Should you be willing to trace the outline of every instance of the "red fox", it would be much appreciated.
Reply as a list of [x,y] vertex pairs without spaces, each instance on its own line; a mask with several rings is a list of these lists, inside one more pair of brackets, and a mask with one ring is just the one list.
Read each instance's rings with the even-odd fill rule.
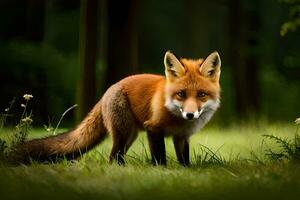
[[125,163],[124,156],[137,137],[139,130],[146,130],[153,164],[166,165],[166,158],[164,137],[168,136],[172,136],[177,157],[179,163],[185,166],[190,165],[189,156],[189,139],[191,135],[203,127],[211,118],[219,106],[220,102],[220,90],[219,79],[221,71],[221,62],[219,54],[216,52],[211,53],[206,59],[177,59],[175,55],[168,51],[164,55],[165,76],[149,74],[132,75],[118,82],[110,87],[81,123],[75,129],[59,135],[55,136],[27,141],[16,148],[12,158],[19,163],[30,163],[31,160],[44,161],[54,161],[60,158],[74,159],[103,141],[108,134],[111,134],[113,141],[112,149],[109,158],[110,163],[116,160],[120,165]]

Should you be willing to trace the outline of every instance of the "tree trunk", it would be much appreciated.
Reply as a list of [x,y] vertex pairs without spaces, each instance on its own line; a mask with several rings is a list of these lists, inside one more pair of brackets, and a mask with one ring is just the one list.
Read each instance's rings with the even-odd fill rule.
[[[258,111],[259,107],[259,95],[258,64],[257,48],[258,44],[257,34],[259,26],[259,18],[256,13],[258,12],[252,13],[244,8],[243,1],[237,0],[231,0],[229,5],[230,29],[230,34],[231,38],[230,43],[230,51],[232,68],[233,80],[235,95],[235,103],[238,116],[243,119],[244,118],[254,114]],[[259,3],[255,0],[256,1],[251,2],[253,5]]]
[[110,0],[107,2],[108,10],[108,44],[107,59],[106,82],[106,88],[107,88],[114,83],[127,76],[136,72],[138,67],[138,32],[137,28],[138,10],[138,0]]
[[43,40],[44,36],[44,25],[46,4],[46,0],[28,0],[27,13],[27,17],[26,38],[27,40],[40,42]]
[[95,76],[96,68],[97,42],[97,22],[98,18],[97,14],[98,6],[98,0],[81,0],[80,17],[80,25],[79,48],[79,53],[80,73],[78,89],[77,98],[78,106],[76,119],[78,121],[82,119],[90,110],[96,102],[96,80]]
[[210,10],[212,6],[211,7],[211,2],[206,1],[190,0],[184,0],[183,2],[184,22],[183,26],[184,34],[184,40],[183,47],[185,56],[193,58],[205,57],[209,53],[208,50],[211,49],[210,42],[211,44],[211,25],[212,21],[211,13],[207,12],[199,12],[199,10]]

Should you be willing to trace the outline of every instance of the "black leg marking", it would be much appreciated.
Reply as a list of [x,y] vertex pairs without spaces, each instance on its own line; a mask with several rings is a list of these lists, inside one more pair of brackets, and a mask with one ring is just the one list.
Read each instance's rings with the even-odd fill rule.
[[125,163],[124,157],[125,153],[125,141],[120,138],[117,138],[113,140],[113,145],[109,159],[109,163],[112,163],[114,159],[115,160],[117,161],[119,165],[124,165]]
[[165,147],[164,136],[162,133],[158,132],[152,133],[154,132],[148,132],[148,137],[151,154],[153,165],[166,165],[166,156]]
[[173,140],[176,153],[177,158],[179,163],[183,165],[184,166],[188,166],[190,165],[189,156],[189,138],[183,137],[174,137]]

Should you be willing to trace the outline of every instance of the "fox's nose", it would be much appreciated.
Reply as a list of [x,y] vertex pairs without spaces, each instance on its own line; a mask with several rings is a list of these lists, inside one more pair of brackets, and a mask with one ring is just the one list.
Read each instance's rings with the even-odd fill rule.
[[187,113],[186,116],[189,120],[193,119],[194,117],[194,113]]

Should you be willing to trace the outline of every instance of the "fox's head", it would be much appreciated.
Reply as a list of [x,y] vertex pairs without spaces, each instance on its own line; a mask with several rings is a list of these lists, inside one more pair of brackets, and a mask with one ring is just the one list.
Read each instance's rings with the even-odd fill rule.
[[219,106],[220,90],[219,79],[221,71],[221,62],[219,54],[216,52],[211,53],[206,59],[198,59],[194,60],[190,59],[177,59],[175,55],[168,51],[165,55],[164,60],[166,80],[167,78],[166,88],[165,105],[170,112],[185,119],[190,120],[198,119],[202,114],[208,111],[215,111]]

